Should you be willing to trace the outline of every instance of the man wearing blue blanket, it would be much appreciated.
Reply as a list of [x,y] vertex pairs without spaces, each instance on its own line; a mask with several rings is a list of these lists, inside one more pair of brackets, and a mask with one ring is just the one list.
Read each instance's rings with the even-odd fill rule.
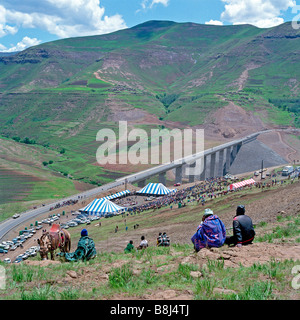
[[220,247],[224,244],[226,237],[226,230],[224,224],[217,215],[214,215],[212,210],[207,208],[204,213],[201,224],[198,227],[196,233],[192,236],[191,240],[194,245],[195,252],[199,252],[203,248]]

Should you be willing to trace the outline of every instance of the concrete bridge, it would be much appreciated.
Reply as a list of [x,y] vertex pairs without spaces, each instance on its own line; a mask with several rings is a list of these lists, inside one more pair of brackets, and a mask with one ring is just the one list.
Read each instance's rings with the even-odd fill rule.
[[188,174],[189,182],[192,182],[196,179],[201,181],[206,179],[224,175],[229,172],[230,167],[235,159],[242,145],[256,140],[258,135],[272,131],[273,130],[265,130],[250,135],[240,139],[229,142],[183,158],[139,172],[116,180],[117,182],[130,183],[138,183],[139,188],[146,185],[146,180],[154,176],[158,176],[161,183],[166,184],[166,172],[170,170],[175,170],[175,183],[182,183],[182,179],[184,175],[183,169],[187,167],[194,168],[201,168],[197,174]]

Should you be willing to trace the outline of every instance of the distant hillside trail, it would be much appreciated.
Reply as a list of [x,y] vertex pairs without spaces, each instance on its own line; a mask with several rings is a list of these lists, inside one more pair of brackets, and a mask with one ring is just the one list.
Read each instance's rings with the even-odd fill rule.
[[252,64],[252,63],[245,67],[247,68],[242,72],[241,76],[237,79],[236,83],[238,86],[237,92],[238,92],[244,89],[246,82],[248,79],[249,75],[249,71],[260,67],[261,65]]
[[285,145],[286,145],[291,149],[293,150],[291,152],[287,154],[286,158],[291,162],[293,162],[294,158],[295,157],[291,158],[291,155],[296,154],[300,151],[297,150],[284,140],[282,136],[282,132],[277,132],[277,133],[279,137],[280,142],[284,144]]

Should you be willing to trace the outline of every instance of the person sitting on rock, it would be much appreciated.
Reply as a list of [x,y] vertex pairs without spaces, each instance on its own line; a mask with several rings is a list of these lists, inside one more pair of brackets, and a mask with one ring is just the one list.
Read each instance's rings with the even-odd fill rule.
[[213,210],[206,208],[201,223],[198,227],[196,233],[192,236],[191,240],[194,245],[195,252],[199,252],[203,248],[220,247],[224,244],[226,237],[226,230],[224,224],[218,216],[213,214]]
[[238,247],[242,247],[242,245],[244,245],[251,244],[255,236],[255,233],[253,225],[252,220],[249,216],[245,215],[245,206],[243,205],[239,205],[236,210],[236,215],[233,219],[233,235],[234,236],[226,237],[225,243],[229,245],[234,245]]

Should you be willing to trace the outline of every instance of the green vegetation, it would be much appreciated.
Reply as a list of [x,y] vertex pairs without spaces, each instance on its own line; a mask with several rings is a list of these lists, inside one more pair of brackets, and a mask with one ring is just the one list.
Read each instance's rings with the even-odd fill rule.
[[280,222],[288,221],[292,221],[288,223],[281,225],[279,225],[273,228],[270,232],[266,233],[262,236],[258,237],[256,241],[261,242],[268,242],[272,243],[276,239],[281,239],[291,237],[299,236],[300,234],[300,220],[299,216],[293,218],[289,217],[284,217],[280,216],[276,219]]
[[[7,290],[0,293],[1,299],[32,300],[66,300],[111,298],[116,294],[139,299],[144,296],[169,290],[173,290],[177,292],[189,292],[189,299],[213,300],[217,299],[230,300],[260,300],[289,299],[291,292],[290,284],[292,279],[291,270],[297,262],[290,260],[278,262],[273,261],[263,264],[255,263],[249,267],[239,266],[235,268],[224,268],[224,262],[207,259],[203,265],[177,262],[178,256],[189,255],[191,251],[191,246],[177,245],[167,249],[157,248],[149,248],[141,253],[135,253],[127,255],[112,253],[101,253],[93,260],[89,262],[79,262],[51,265],[44,267],[29,265],[6,266]],[[76,281],[67,280],[66,276],[70,270],[76,273]],[[111,264],[122,261],[122,266],[111,268]],[[104,270],[110,270],[106,278]],[[179,253],[174,257],[175,252]]]

